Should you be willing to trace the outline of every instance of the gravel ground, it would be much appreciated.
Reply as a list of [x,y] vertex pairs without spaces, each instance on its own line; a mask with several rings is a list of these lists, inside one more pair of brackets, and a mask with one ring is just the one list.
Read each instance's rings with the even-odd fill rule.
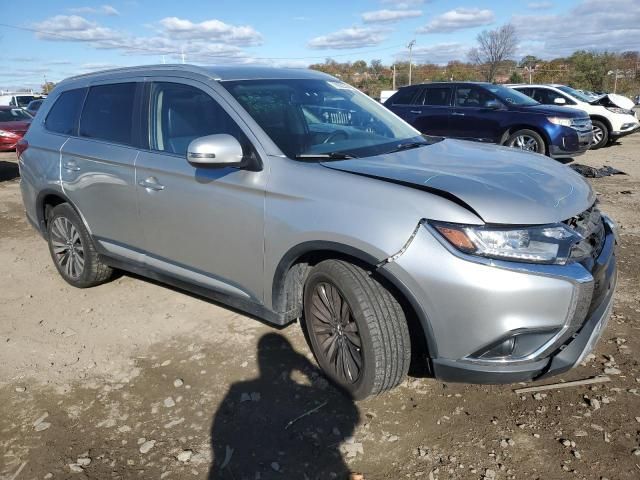
[[45,242],[28,225],[23,215],[14,153],[0,155],[0,265],[0,457],[0,479],[90,478],[343,479],[351,472],[362,472],[367,480],[411,478],[440,479],[555,479],[640,479],[640,369],[638,364],[640,316],[640,133],[623,139],[618,144],[578,157],[576,162],[594,166],[611,165],[629,174],[592,180],[605,210],[620,224],[623,243],[619,252],[620,280],[613,316],[593,356],[586,363],[554,380],[567,382],[608,372],[612,382],[525,395],[514,394],[514,386],[481,386],[443,383],[427,378],[410,378],[393,392],[355,404],[339,394],[319,375],[297,324],[280,331],[231,310],[150,281],[125,274],[107,284],[88,290],[75,290],[63,282],[51,264]]

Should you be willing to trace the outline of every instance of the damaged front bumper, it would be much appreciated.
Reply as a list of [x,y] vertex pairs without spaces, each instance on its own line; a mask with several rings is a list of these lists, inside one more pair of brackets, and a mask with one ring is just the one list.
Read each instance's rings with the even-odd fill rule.
[[[421,228],[405,252],[399,257],[383,266],[389,273],[400,280],[418,303],[426,318],[421,319],[428,337],[429,353],[435,377],[445,381],[498,384],[532,380],[562,373],[579,363],[594,346],[605,327],[611,311],[617,276],[615,249],[617,242],[615,226],[605,217],[606,234],[603,248],[590,271],[578,263],[563,265],[538,265],[473,258],[451,252],[426,228]],[[512,353],[500,357],[501,347]]]

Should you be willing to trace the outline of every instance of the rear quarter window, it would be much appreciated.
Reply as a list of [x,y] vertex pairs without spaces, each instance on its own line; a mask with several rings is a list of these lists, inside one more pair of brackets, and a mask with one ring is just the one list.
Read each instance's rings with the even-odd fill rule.
[[94,86],[89,89],[80,120],[80,136],[98,139],[126,145],[133,145],[133,117],[135,100],[136,84],[135,82]]
[[48,114],[45,121],[45,128],[51,132],[69,135],[74,135],[76,132],[76,128],[79,114],[85,94],[86,89],[79,89],[69,90],[62,93],[55,102]]

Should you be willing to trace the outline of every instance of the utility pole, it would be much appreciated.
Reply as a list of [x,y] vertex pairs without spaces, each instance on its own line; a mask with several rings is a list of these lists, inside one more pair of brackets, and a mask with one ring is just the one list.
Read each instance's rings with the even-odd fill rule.
[[392,83],[392,90],[396,91],[396,66],[397,65],[393,64],[393,68]]
[[409,50],[409,85],[413,84],[412,83],[412,50],[415,44],[416,44],[416,40],[414,39],[415,40],[411,40],[407,46]]
[[614,71],[614,88],[613,93],[616,93],[617,89],[618,70],[617,68],[616,68]]

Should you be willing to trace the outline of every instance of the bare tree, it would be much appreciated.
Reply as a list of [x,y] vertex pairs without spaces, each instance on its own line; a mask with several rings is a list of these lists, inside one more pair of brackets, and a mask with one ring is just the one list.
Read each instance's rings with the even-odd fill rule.
[[483,65],[486,67],[485,76],[486,81],[493,81],[500,64],[514,55],[518,41],[515,28],[510,24],[506,24],[496,29],[489,31],[485,30],[477,36],[478,47],[471,49],[468,54],[469,61],[478,65]]

